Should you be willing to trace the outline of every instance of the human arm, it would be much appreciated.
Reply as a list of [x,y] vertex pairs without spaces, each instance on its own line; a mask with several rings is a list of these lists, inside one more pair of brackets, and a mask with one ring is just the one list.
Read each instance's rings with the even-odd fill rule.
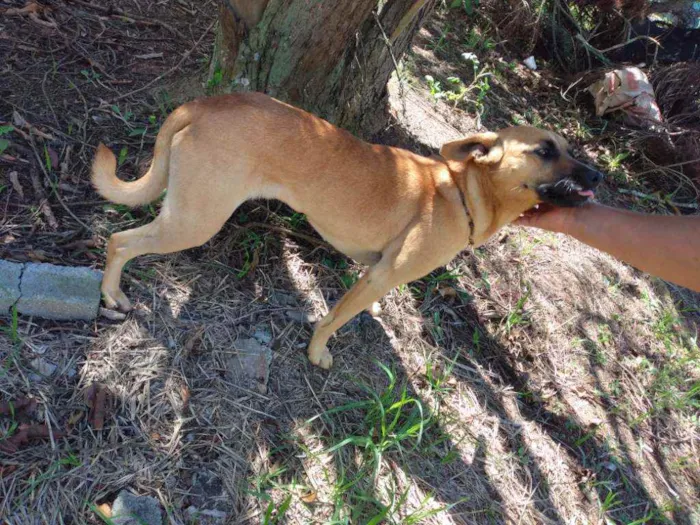
[[678,216],[646,215],[626,210],[611,208],[593,202],[576,208],[545,208],[517,219],[516,224],[540,228],[568,234],[582,242],[607,253],[647,273],[700,292],[700,216]]

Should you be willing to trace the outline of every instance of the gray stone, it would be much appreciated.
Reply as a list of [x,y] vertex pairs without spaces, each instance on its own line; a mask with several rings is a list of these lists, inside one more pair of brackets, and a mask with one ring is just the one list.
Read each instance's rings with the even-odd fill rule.
[[20,296],[20,278],[24,265],[7,261],[0,260],[0,315],[6,315],[10,313],[10,309],[18,300]]
[[292,321],[302,324],[312,324],[316,323],[318,319],[316,315],[304,311],[294,310],[287,310],[285,313],[288,318]]
[[270,343],[273,338],[271,333],[268,328],[262,327],[258,327],[253,334],[253,336],[256,340],[262,344],[266,345]]
[[113,504],[111,522],[115,525],[162,525],[162,517],[161,508],[158,502],[155,498],[147,496],[136,496],[123,489],[119,494]]
[[269,375],[269,369],[272,358],[272,350],[267,346],[260,344],[256,339],[250,338],[239,338],[234,343],[234,347],[238,353],[237,356],[229,360],[228,369],[233,375],[235,379],[242,379],[246,378],[255,381],[254,387],[263,392],[266,391],[266,387]]
[[203,469],[194,473],[190,490],[190,502],[200,517],[219,518],[225,518],[227,514],[232,510],[231,498],[226,492],[224,485],[220,478],[213,472],[209,470]]
[[82,267],[65,267],[41,263],[29,263],[25,268],[21,281],[21,296],[17,304],[17,308],[20,313],[49,319],[64,320],[91,320],[97,316],[101,297],[100,290],[100,285],[102,278],[102,272]]
[[38,357],[30,361],[30,364],[35,371],[42,376],[47,377],[51,376],[57,369],[57,365],[53,364],[42,357]]

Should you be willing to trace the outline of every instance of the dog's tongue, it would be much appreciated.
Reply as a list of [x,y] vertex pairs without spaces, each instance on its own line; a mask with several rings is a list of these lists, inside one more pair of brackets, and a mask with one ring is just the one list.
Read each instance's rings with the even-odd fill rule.
[[584,191],[578,191],[578,194],[585,197],[594,198],[594,192],[591,190],[586,190]]

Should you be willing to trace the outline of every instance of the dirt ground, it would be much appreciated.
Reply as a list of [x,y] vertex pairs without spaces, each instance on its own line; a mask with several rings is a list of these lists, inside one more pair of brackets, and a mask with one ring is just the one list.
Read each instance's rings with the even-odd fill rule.
[[[255,202],[244,205],[213,240],[199,248],[169,256],[142,256],[128,265],[123,284],[136,309],[125,318],[69,323],[22,317],[0,320],[0,517],[10,524],[111,522],[102,516],[122,489],[157,498],[170,523],[621,523],[699,523],[700,519],[698,297],[653,278],[561,235],[508,227],[484,247],[464,252],[449,265],[384,297],[379,319],[363,314],[344,327],[330,343],[336,361],[330,373],[312,367],[304,356],[313,320],[323,315],[363,269],[327,247],[301,216],[277,202]],[[176,104],[203,93],[213,41],[215,2],[123,2],[118,11],[106,2],[56,1],[32,13],[5,14],[0,20],[0,126],[12,125],[0,162],[0,258],[102,268],[108,235],[152,220],[158,204],[132,210],[103,202],[89,186],[88,170],[95,146],[103,141],[118,153],[121,175],[136,177],[146,166],[159,125]],[[598,198],[608,203],[662,214],[679,210],[654,198],[649,176],[637,176],[622,139],[587,108],[560,94],[569,86],[546,68],[533,73],[461,15],[440,11],[420,34],[392,89],[394,121],[376,140],[427,153],[451,136],[525,121],[563,132],[581,154],[611,174]],[[241,371],[241,355],[251,348],[262,353],[253,378]],[[492,73],[487,88],[480,79],[456,102],[444,93],[470,84],[485,68]],[[683,212],[697,212],[687,189],[674,195]],[[44,437],[25,442],[16,437],[26,428],[42,428]],[[478,67],[460,56],[465,51],[478,56]],[[9,1],[0,6],[22,8],[23,1]]]

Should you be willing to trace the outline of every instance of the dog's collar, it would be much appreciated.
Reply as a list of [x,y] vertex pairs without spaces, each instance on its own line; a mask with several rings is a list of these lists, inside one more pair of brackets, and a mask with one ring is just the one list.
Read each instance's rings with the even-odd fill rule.
[[469,233],[468,246],[472,247],[474,244],[474,221],[466,203],[465,193],[458,187],[458,189],[463,207],[468,220],[469,226]]

